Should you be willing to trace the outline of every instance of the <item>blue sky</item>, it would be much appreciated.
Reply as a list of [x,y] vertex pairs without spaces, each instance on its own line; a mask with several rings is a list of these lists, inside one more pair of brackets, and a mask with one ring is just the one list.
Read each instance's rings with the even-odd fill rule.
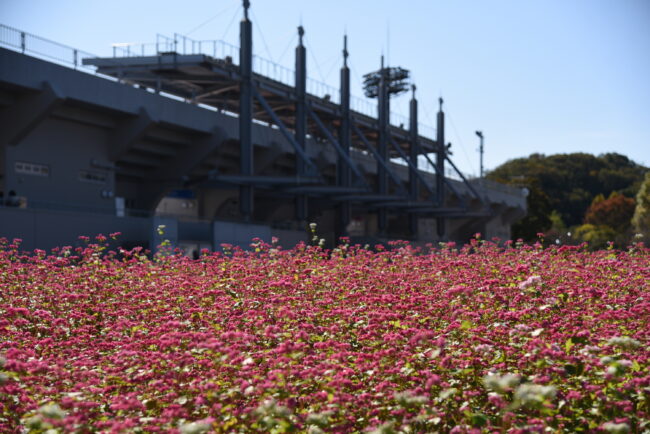
[[[342,34],[347,30],[353,77],[353,93],[361,97],[361,74],[377,69],[382,52],[392,64],[410,69],[418,90],[422,123],[434,123],[438,95],[444,96],[448,117],[447,139],[453,143],[454,161],[467,173],[478,174],[478,139],[473,132],[479,128],[485,135],[485,165],[488,170],[510,159],[537,152],[547,154],[573,152],[618,152],[650,167],[650,0],[492,0],[413,0],[397,2],[393,0],[251,0],[255,53],[292,68],[297,24],[302,23],[306,31],[309,76],[338,88],[338,70],[341,64]],[[240,0],[153,1],[39,0],[0,0],[0,22],[98,55],[110,55],[112,42],[154,42],[157,34],[184,33],[195,39],[222,39],[238,45],[238,23],[241,16]],[[392,111],[407,113],[408,96],[392,100]]]

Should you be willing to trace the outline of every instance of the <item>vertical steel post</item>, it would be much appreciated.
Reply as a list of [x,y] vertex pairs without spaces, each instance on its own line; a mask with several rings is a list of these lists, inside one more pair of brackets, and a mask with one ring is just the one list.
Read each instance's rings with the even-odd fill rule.
[[483,163],[484,151],[484,137],[482,132],[477,130],[476,134],[479,136],[480,140],[480,146],[479,150],[480,154],[480,178],[482,179],[484,176],[484,167]]
[[[436,188],[437,204],[440,208],[444,207],[445,201],[445,188],[444,179],[446,146],[445,143],[445,122],[443,108],[443,99],[439,97],[439,110],[437,114],[437,141],[436,164]],[[446,235],[446,222],[444,218],[438,217],[436,220],[437,233],[439,240],[444,240]]]
[[[240,96],[239,119],[240,157],[240,175],[249,176],[253,175],[252,117],[252,24],[248,17],[249,0],[243,0],[244,12],[244,17],[240,24]],[[249,221],[252,219],[253,207],[253,189],[251,185],[240,185],[240,211],[244,221]]]
[[[340,96],[341,122],[339,132],[339,142],[345,155],[350,156],[351,133],[350,114],[350,70],[347,64],[348,53],[347,48],[347,35],[344,36],[343,59],[343,65],[340,72]],[[348,236],[347,228],[351,219],[351,202],[345,201],[340,204],[338,230],[339,237]],[[343,157],[339,155],[338,162],[338,184],[343,187],[349,187],[351,179],[350,169],[347,163]]]
[[[295,91],[296,95],[295,110],[295,137],[299,146],[304,150],[306,146],[306,131],[307,127],[306,110],[306,50],[303,44],[304,28],[301,26],[298,27],[299,43],[295,50]],[[304,195],[298,195],[295,199],[295,211],[296,219],[302,223],[306,221],[307,217],[307,197]],[[296,170],[298,177],[302,177],[306,176],[306,164],[296,153]]]
[[[419,183],[417,170],[418,166],[419,147],[418,138],[418,103],[415,96],[416,86],[412,84],[412,98],[409,107],[409,120],[410,124],[409,131],[409,158],[412,164],[409,168],[409,195],[411,200],[417,201],[419,196]],[[417,237],[418,229],[418,217],[416,213],[409,214],[409,229],[410,233],[413,237]]]
[[[378,90],[378,152],[380,156],[384,161],[388,161],[387,156],[387,138],[389,118],[389,102],[387,69],[384,68],[384,58],[382,54],[381,61],[380,78]],[[388,181],[386,171],[382,165],[377,163],[377,190],[380,195],[386,195],[388,192]],[[378,230],[380,235],[385,235],[388,224],[388,217],[386,208],[380,208],[378,212]]]

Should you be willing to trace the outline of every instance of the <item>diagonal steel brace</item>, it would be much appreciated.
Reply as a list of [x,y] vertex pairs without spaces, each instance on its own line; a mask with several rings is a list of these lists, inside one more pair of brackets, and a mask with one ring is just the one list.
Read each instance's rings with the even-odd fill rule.
[[253,85],[252,87],[253,93],[255,97],[260,103],[264,109],[269,115],[285,137],[295,149],[296,153],[309,168],[311,171],[310,175],[320,176],[319,172],[316,166],[293,136],[288,130],[282,121],[278,117],[265,99]]
[[358,127],[352,118],[352,127],[355,132],[359,137],[365,145],[371,152],[377,161],[386,171],[386,172],[397,186],[401,193],[405,194],[406,192],[401,181],[388,166],[385,160],[381,156],[378,152],[369,142],[363,133]]
[[364,186],[369,189],[370,187],[360,171],[357,166],[347,153],[346,154],[340,144],[332,134],[326,127],[317,115],[311,108],[312,107],[307,106],[307,111],[310,117],[314,120],[321,131],[335,148],[340,157],[343,159],[353,172],[357,178],[361,181]]

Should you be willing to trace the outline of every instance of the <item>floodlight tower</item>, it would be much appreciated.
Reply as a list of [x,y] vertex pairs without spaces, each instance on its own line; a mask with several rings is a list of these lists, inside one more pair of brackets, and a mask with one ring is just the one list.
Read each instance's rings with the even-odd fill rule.
[[[410,72],[404,68],[384,66],[384,58],[382,54],[381,59],[381,68],[377,71],[371,72],[364,75],[364,90],[366,97],[378,99],[378,137],[377,150],[380,157],[384,162],[388,162],[388,152],[390,113],[390,96],[400,94],[408,90],[408,80],[410,76]],[[386,169],[378,161],[377,168],[377,192],[381,195],[388,195],[388,181]],[[381,235],[385,234],[388,221],[386,208],[380,208],[378,214],[378,230]]]

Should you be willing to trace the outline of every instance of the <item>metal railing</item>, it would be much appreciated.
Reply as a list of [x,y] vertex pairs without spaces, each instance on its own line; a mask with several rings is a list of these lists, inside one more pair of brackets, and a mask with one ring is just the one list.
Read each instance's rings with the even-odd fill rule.
[[73,67],[75,69],[94,70],[82,64],[82,58],[91,57],[97,57],[90,53],[62,44],[4,25],[0,24],[0,46],[4,46],[15,50],[25,54],[32,54],[55,63]]

